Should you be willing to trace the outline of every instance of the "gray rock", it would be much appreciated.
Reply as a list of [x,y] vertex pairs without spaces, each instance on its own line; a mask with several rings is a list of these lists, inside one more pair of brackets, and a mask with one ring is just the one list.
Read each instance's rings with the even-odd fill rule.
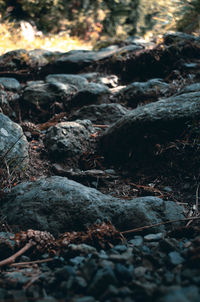
[[165,293],[162,297],[158,299],[158,302],[198,302],[200,298],[199,291],[197,287],[193,285],[190,286],[182,288],[178,286],[173,286],[166,288]]
[[199,92],[200,90],[200,83],[193,83],[195,84],[191,84],[186,86],[178,93],[176,94],[179,95],[185,93],[195,92]]
[[61,70],[59,69],[65,70],[68,72],[66,73],[72,72],[74,73],[82,70],[83,68],[88,66],[93,63],[98,62],[104,59],[111,58],[112,56],[125,51],[125,52],[132,51],[130,52],[136,51],[142,48],[141,46],[129,45],[131,46],[126,46],[118,48],[112,49],[102,49],[99,51],[77,50],[73,50],[68,52],[64,54],[52,64],[52,68],[55,70]]
[[175,43],[181,42],[183,45],[186,42],[198,42],[199,44],[200,39],[197,35],[197,37],[193,35],[188,34],[181,32],[175,32],[169,31],[171,32],[167,32],[164,36],[164,42],[167,46],[168,45]]
[[0,85],[3,85],[5,89],[9,90],[13,90],[15,91],[19,90],[21,86],[19,82],[20,81],[18,81],[14,78],[4,77],[0,77]]
[[152,79],[146,82],[135,82],[120,90],[121,91],[114,96],[117,98],[119,98],[120,102],[126,103],[127,105],[132,107],[133,108],[137,107],[138,104],[146,100],[156,101],[159,97],[163,96],[169,91],[170,87],[170,85],[166,83],[161,79]]
[[93,129],[91,122],[88,120],[84,120],[82,121],[78,120],[74,122],[61,122],[56,125],[49,128],[46,134],[44,142],[46,147],[49,151],[50,155],[56,159],[64,160],[68,159],[76,162],[80,157],[87,149],[89,145],[89,139]]
[[1,112],[7,116],[11,118],[15,118],[16,117],[16,113],[14,111],[11,107],[9,103],[13,101],[14,103],[15,101],[15,100],[19,98],[19,95],[16,93],[12,93],[10,96],[7,91],[1,90],[0,93],[0,112]]
[[83,89],[87,86],[88,82],[86,78],[79,75],[63,74],[49,74],[45,79],[46,82],[51,83],[59,82],[63,84],[74,85],[78,90]]
[[92,122],[98,124],[107,124],[109,125],[115,122],[129,112],[129,110],[119,104],[112,103],[110,104],[91,105],[82,107],[81,109],[76,111],[71,115],[70,120],[81,119],[88,119]]
[[143,244],[143,237],[138,235],[134,236],[134,239],[131,239],[129,242],[129,243],[134,245],[136,247],[141,247]]
[[[23,229],[27,229],[31,228],[35,229],[46,230],[56,235],[68,231],[81,229],[88,224],[95,223],[99,218],[102,222],[106,219],[110,219],[119,230],[129,229],[161,222],[167,220],[166,209],[170,203],[172,203],[178,219],[183,218],[182,211],[182,207],[177,205],[173,202],[165,201],[156,197],[146,197],[136,198],[132,200],[121,200],[108,195],[103,194],[97,190],[85,186],[64,177],[52,176],[53,177],[40,179],[34,182],[28,182],[22,183],[13,188],[10,193],[7,194],[7,198],[1,208],[2,216],[4,214],[9,224],[20,225]],[[159,226],[154,228],[156,232],[163,230],[165,226]]]
[[157,241],[161,240],[164,236],[164,234],[162,233],[158,233],[154,234],[149,234],[145,236],[144,235],[144,240],[149,242],[153,241]]
[[33,82],[29,82],[27,86],[26,86],[22,95],[23,101],[27,104],[31,104],[35,105],[37,109],[41,107],[47,106],[46,107],[46,108],[50,107],[51,104],[56,101],[61,101],[61,97],[76,91],[76,87],[72,86],[68,84],[63,84],[58,82],[56,83],[45,83],[41,81],[35,81],[37,82],[31,81]]
[[112,269],[110,266],[98,270],[93,279],[93,280],[88,289],[88,293],[98,297],[101,294],[103,294],[110,284],[111,285],[118,285],[118,282],[113,270]]
[[17,50],[11,51],[6,53],[1,56],[0,57],[0,66],[3,70],[18,69],[26,67],[33,67],[31,68],[40,67],[44,67],[49,62],[49,58],[55,57],[56,54],[59,58],[59,54],[49,52],[45,50],[41,50],[39,49],[28,51],[24,49],[19,49]]
[[[84,89],[82,89],[72,97],[72,98],[69,105],[71,108],[74,107],[82,107],[82,106],[91,104],[95,103],[97,104],[106,103],[109,101],[108,98],[110,91],[108,87],[102,84],[93,83],[89,83]],[[68,105],[67,103],[66,106]]]
[[185,123],[194,119],[199,119],[200,113],[200,92],[190,92],[192,93],[187,93],[165,99],[161,99],[160,101],[142,106],[135,109],[112,125],[103,135],[100,142],[105,156],[112,161],[124,161],[129,160],[133,155],[134,161],[141,157],[142,154],[145,159],[152,155],[152,149],[156,144],[165,142],[178,137],[186,127]]
[[7,163],[10,167],[15,167],[18,169],[22,169],[26,167],[28,163],[29,159],[28,150],[28,143],[26,138],[24,134],[23,133],[22,129],[19,125],[15,123],[6,116],[5,115],[0,113],[0,155]]
[[169,259],[171,264],[176,265],[182,264],[185,260],[180,254],[180,253],[176,251],[173,251],[169,253]]

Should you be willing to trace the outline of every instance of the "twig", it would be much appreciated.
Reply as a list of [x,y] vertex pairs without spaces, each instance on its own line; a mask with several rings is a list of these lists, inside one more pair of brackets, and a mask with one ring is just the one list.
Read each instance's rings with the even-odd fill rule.
[[121,232],[122,234],[135,233],[133,232],[143,231],[143,230],[151,228],[162,225],[169,224],[173,223],[186,221],[191,220],[196,220],[200,219],[200,217],[189,217],[191,218],[187,218],[176,220],[172,220],[164,222],[156,223],[158,224],[149,225],[133,229]]
[[41,274],[33,277],[32,278],[25,286],[24,284],[23,288],[24,290],[28,289],[32,284],[40,278]]
[[102,125],[94,124],[91,126],[101,128],[109,128],[111,126],[107,125]]
[[18,142],[23,136],[25,134],[22,134],[10,147],[1,157],[1,160],[4,160],[5,159],[7,155]]
[[38,260],[25,262],[13,263],[9,266],[16,266],[14,267],[20,266],[24,266],[28,265],[37,264],[43,263],[50,262],[54,260],[53,258],[48,258],[46,259]]
[[26,245],[17,252],[8,258],[4,259],[5,260],[0,261],[0,267],[6,265],[10,264],[14,262],[15,262],[16,258],[22,255],[23,254],[28,250],[35,244],[30,240]]

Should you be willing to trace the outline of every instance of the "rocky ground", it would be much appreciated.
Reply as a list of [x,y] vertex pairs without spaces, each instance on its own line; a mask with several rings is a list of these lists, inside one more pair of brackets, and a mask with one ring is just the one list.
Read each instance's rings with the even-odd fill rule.
[[65,54],[41,50],[28,51],[20,50],[7,53],[0,57],[0,177],[1,181],[0,194],[1,207],[0,216],[0,301],[70,301],[81,302],[104,301],[154,301],[158,302],[199,301],[200,296],[199,259],[200,238],[199,233],[199,170],[200,62],[200,39],[186,34],[167,34],[159,44],[138,39],[131,39],[98,51],[71,51]]

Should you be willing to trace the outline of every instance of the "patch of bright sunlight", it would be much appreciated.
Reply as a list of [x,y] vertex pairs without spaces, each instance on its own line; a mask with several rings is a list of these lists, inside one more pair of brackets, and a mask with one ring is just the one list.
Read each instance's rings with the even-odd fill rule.
[[65,52],[76,49],[84,49],[91,50],[92,48],[91,43],[84,42],[77,37],[70,37],[67,32],[61,32],[57,34],[51,34],[45,35],[30,24],[30,23],[23,21],[21,21],[19,26],[13,23],[3,22],[5,23],[0,23],[0,55],[1,55],[9,51],[20,49],[32,50],[35,49],[42,49],[54,51]]

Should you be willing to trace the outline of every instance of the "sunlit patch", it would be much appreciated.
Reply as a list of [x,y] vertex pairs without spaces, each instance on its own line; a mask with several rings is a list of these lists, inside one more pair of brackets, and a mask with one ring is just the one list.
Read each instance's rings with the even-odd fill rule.
[[88,50],[93,49],[91,43],[83,41],[77,37],[70,37],[68,32],[64,31],[57,34],[51,34],[45,35],[40,31],[29,23],[24,21],[20,21],[20,26],[17,26],[13,23],[6,22],[0,25],[0,55],[6,52],[18,49],[24,49],[28,50],[39,49],[44,49],[54,51],[66,52],[71,50],[78,49],[86,49]]

